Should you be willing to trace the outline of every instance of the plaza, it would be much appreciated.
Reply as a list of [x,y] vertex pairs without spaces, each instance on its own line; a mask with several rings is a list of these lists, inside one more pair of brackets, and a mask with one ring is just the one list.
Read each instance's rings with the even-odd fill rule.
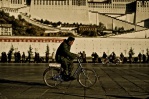
[[[48,66],[48,64],[41,63],[37,64],[32,63],[30,64],[24,63],[26,64],[14,63],[1,63],[0,66],[0,98],[3,99],[148,99],[149,97],[149,69],[148,64],[130,64],[112,65],[90,64],[83,64],[84,67],[91,68],[95,70],[98,75],[98,80],[94,86],[92,88],[88,89],[82,88],[77,81],[77,80],[67,82],[63,82],[58,88],[50,88],[48,87],[44,84],[42,76],[44,71]],[[76,68],[77,63],[73,64]]]

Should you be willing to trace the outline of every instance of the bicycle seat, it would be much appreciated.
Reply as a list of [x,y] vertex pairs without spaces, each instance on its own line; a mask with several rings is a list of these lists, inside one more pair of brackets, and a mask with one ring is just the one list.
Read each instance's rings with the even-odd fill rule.
[[61,64],[59,63],[49,63],[49,67],[58,68],[62,67],[61,66]]

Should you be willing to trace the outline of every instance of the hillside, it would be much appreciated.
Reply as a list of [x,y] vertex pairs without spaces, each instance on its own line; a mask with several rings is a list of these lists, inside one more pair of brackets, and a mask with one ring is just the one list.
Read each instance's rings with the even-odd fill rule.
[[18,17],[18,18],[17,20],[14,16],[10,16],[9,13],[5,13],[4,11],[0,11],[0,23],[3,24],[12,24],[12,32],[14,36],[43,36],[44,34],[45,29],[39,27],[31,24],[25,21],[21,16],[20,14]]

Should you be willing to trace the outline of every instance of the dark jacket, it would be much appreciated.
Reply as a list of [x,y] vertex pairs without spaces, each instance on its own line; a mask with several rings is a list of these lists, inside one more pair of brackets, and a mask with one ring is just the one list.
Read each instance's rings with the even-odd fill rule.
[[57,62],[61,62],[59,61],[63,58],[66,58],[72,60],[76,57],[76,54],[70,52],[71,46],[69,45],[67,40],[64,40],[60,45],[57,50],[56,53],[55,58]]

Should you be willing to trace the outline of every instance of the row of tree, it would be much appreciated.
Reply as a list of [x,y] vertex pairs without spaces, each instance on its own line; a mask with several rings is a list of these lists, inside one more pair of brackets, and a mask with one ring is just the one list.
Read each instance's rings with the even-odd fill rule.
[[[11,47],[9,51],[8,52],[8,53],[3,51],[1,54],[1,60],[0,61],[3,62],[12,62],[12,59],[15,59],[15,62],[19,63],[17,62],[24,62],[22,63],[27,62],[29,62],[30,63],[32,58],[34,58],[34,62],[43,62],[44,60],[44,58],[39,56],[41,55],[39,53],[35,51],[35,55],[33,57],[33,51],[31,50],[33,49],[30,44],[29,48],[28,53],[28,55],[26,56],[24,51],[22,55],[21,55],[20,51],[16,51],[14,52],[15,49],[14,48],[12,44]],[[49,54],[50,56],[50,50],[48,44],[46,47],[45,57],[45,61],[48,63],[50,58]],[[55,50],[54,48],[53,50]],[[53,56],[53,53],[52,54]]]

